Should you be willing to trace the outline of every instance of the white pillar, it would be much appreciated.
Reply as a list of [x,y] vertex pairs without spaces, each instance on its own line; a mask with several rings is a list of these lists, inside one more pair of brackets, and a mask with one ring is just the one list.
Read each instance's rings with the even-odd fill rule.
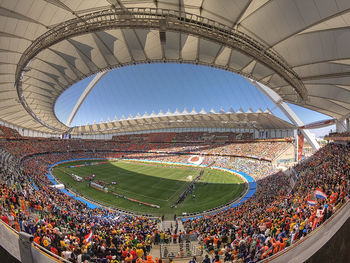
[[84,90],[76,103],[66,123],[67,126],[70,127],[70,125],[75,116],[81,105],[84,101],[87,96],[95,86],[98,82],[108,71],[105,71],[97,73],[93,79]]
[[[300,127],[304,125],[304,124],[300,119],[294,112],[283,100],[278,94],[266,86],[260,83],[253,80],[246,78],[257,88],[266,96],[275,103],[275,104],[287,117],[296,127]],[[314,137],[310,132],[309,130],[305,129],[301,129],[301,131],[306,139],[313,148],[314,150],[318,150],[320,147],[318,143]]]
[[342,133],[347,131],[347,126],[346,119],[344,118],[342,119],[337,119],[336,122],[336,132],[338,133]]

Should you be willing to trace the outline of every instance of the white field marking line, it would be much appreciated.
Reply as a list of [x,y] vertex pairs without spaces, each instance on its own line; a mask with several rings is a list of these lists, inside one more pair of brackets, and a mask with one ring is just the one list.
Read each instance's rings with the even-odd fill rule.
[[[167,191],[175,191],[173,195],[172,195],[167,199],[158,199],[148,196],[142,194],[129,191],[122,189],[120,190],[135,195],[137,195],[152,199],[152,200],[159,201],[168,201],[173,198],[178,191],[182,189],[180,186],[177,190],[171,190],[167,189]],[[154,189],[160,190],[164,190],[164,188],[160,188],[154,187],[156,185],[161,182],[158,182],[158,183],[152,186],[151,188]],[[184,180],[175,180],[179,182],[184,182],[185,184],[189,182],[190,181]],[[165,178],[159,177],[157,177],[161,179],[159,180],[161,181],[165,180]],[[107,177],[109,178],[104,178],[105,180],[109,179],[113,179],[113,177]],[[192,180],[193,182],[193,179]]]
[[[157,183],[151,186],[152,189],[164,190],[164,188],[160,188],[156,187],[158,184],[165,180],[167,180],[169,179],[168,177],[164,178],[166,177],[154,176],[150,175],[150,176],[155,177],[159,179]],[[140,163],[142,164],[136,163],[137,164],[143,166],[162,167],[161,165],[156,165],[146,164]],[[171,181],[172,180],[184,182],[187,182],[187,180],[179,180],[170,178]],[[135,162],[131,162],[123,161],[126,163],[130,163],[135,164]],[[178,191],[178,188],[177,190],[173,190],[167,189],[167,191]],[[164,167],[167,168],[172,168],[172,167]],[[177,168],[178,167],[174,167],[173,168]],[[169,177],[171,177],[170,175]]]
[[[184,188],[179,187],[177,191],[171,196],[169,198],[167,201],[168,201],[174,197],[176,193],[180,191],[178,190],[184,190]],[[186,181],[188,180],[181,181],[183,180],[178,180],[180,183],[180,181],[186,183],[184,184],[188,184],[194,180],[194,179],[193,177],[192,181]],[[188,175],[191,176],[195,176],[196,173],[192,174],[194,175]],[[184,185],[183,183],[182,187]]]
[[[160,188],[156,187],[158,184],[165,180],[172,180],[178,182],[182,182],[182,180],[179,180],[171,178],[171,174],[170,176],[166,178],[164,177],[157,177],[160,179],[155,184],[150,187],[156,189],[164,190],[164,188]],[[179,189],[174,190],[166,189],[169,191],[176,191]]]
[[[158,182],[150,187],[153,189],[160,190],[164,190],[164,188],[156,187],[155,186],[161,182]],[[119,179],[116,177],[110,177],[106,178],[103,179],[107,180],[114,179]],[[169,191],[173,192],[178,190],[179,189],[173,190],[171,189],[167,189],[167,191]],[[160,179],[160,181],[166,180],[164,179]]]
[[172,192],[175,192],[179,189],[175,190],[171,189],[167,189],[163,187],[152,187],[154,186],[150,187],[153,189],[160,190],[164,190]]
[[[158,199],[148,196],[133,192],[131,192],[123,189],[120,191],[124,192],[131,193],[129,194],[141,196],[152,199],[156,201],[168,201],[163,199]],[[121,193],[117,193],[122,195],[124,194]],[[132,198],[134,198],[133,196]]]
[[[131,192],[133,191],[128,191],[124,189],[117,189],[119,188],[115,189],[115,192],[116,190],[118,194],[123,194],[119,192],[118,191],[118,190],[122,192],[124,191],[125,192],[135,195],[137,195],[152,199],[156,201],[166,201],[168,200],[154,198],[149,196],[143,195],[139,193]],[[114,177],[107,177],[109,178],[105,178],[105,180],[106,180]],[[164,190],[163,187],[162,189],[158,189],[160,190]],[[170,191],[175,191],[173,190],[172,190]]]
[[[148,196],[138,193],[132,192],[133,191],[128,191],[124,189],[119,189],[121,191],[124,192],[122,191],[135,195],[137,195],[152,199],[152,200],[159,201],[167,201],[170,199],[164,200],[166,199],[159,199]],[[164,190],[164,188],[154,188],[160,190]],[[167,190],[170,191],[179,191],[177,190]],[[117,188],[116,191],[118,191],[118,190]],[[121,194],[120,192],[119,194]]]
[[163,181],[165,179],[160,178],[156,183],[151,186],[152,189],[161,189],[157,187],[156,187],[159,183]]
[[[184,190],[186,188],[179,187],[174,194],[170,196],[167,200],[168,201],[174,197],[180,190]],[[186,185],[188,182],[188,181],[184,181]],[[182,186],[185,184],[181,185]]]
[[[202,206],[206,206],[209,205],[214,201],[208,201],[206,202],[200,202],[195,205],[200,206],[198,205]],[[222,203],[228,203],[232,201],[235,201],[238,197],[237,198],[228,200],[229,201],[222,201],[220,200],[224,200],[222,198],[214,200],[217,201],[221,201],[219,202]],[[206,210],[211,209],[221,206],[222,204],[217,204],[215,205],[214,203],[214,206],[212,205],[210,206],[213,206],[214,207],[204,208],[205,211]],[[203,210],[203,207],[202,209],[199,210]],[[185,201],[187,199],[186,197]]]
[[[181,190],[185,190],[180,187],[174,192],[174,194],[170,196],[167,200],[168,201],[174,197],[179,191],[179,190],[183,189]],[[185,183],[180,186],[183,186],[184,184],[188,184],[190,182],[186,180],[175,180],[178,182],[183,182]],[[188,175],[186,178],[189,176],[193,176],[192,175]],[[192,181],[194,180],[193,178]]]

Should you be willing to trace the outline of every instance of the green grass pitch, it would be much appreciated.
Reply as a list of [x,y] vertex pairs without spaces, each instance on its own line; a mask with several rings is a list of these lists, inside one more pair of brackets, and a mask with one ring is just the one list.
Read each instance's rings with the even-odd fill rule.
[[[223,171],[207,168],[205,168],[204,173],[200,180],[196,183],[194,192],[195,198],[190,193],[183,202],[171,209],[171,207],[194,178],[199,175],[200,169],[196,167],[136,162],[120,160],[98,165],[69,168],[69,166],[85,163],[89,163],[93,161],[78,161],[61,164],[54,169],[53,174],[64,183],[66,187],[71,189],[82,195],[100,202],[111,207],[115,207],[135,212],[151,214],[159,216],[164,215],[169,218],[175,214],[180,215],[184,212],[190,213],[195,212],[201,212],[224,204],[239,197],[246,187],[244,182],[239,176]],[[88,181],[76,182],[70,176],[64,173],[75,174],[84,178],[96,174],[96,180],[102,180],[108,184],[108,194],[88,186]],[[159,208],[155,208],[127,200],[123,198],[114,196],[113,192],[141,201],[161,206]],[[117,182],[117,185],[109,184],[113,181]]]

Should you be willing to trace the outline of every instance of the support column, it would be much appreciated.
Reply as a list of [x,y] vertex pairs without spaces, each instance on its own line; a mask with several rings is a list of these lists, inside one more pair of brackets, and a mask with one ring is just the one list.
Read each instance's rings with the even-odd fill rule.
[[98,82],[108,71],[109,70],[97,73],[93,79],[84,90],[76,103],[66,123],[67,126],[70,127],[70,125],[75,116],[81,105],[84,101],[87,96],[95,86]]
[[336,131],[337,133],[341,133],[346,132],[348,127],[347,128],[347,123],[346,118],[341,118],[343,119],[337,119],[336,122]]
[[[247,80],[248,80],[275,104],[287,117],[293,124],[297,127],[303,126],[304,124],[300,119],[294,112],[283,100],[278,94],[266,86],[262,84],[251,79],[247,78]],[[314,137],[312,135],[309,130],[305,129],[301,129],[301,131],[305,137],[306,139],[313,148],[314,150],[318,150],[320,147],[318,143]]]

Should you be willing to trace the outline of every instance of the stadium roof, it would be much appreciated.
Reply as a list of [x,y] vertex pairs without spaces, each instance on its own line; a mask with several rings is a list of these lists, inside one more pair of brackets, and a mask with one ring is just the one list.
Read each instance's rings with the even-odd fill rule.
[[110,121],[101,123],[75,127],[70,132],[73,134],[93,134],[132,132],[164,129],[185,128],[230,128],[253,129],[294,129],[295,126],[273,115],[268,109],[263,112],[259,110],[254,113],[251,109],[244,113],[242,109],[235,112],[231,109],[227,112],[222,110],[217,113],[213,110],[208,113],[203,110],[198,113],[194,108],[190,113],[185,109],[182,113],[177,110],[173,113],[169,111],[165,113],[161,112],[141,115],[139,114],[135,117],[130,115],[128,118],[123,117],[119,120]]
[[58,120],[54,111],[54,103],[62,92],[81,79],[107,69],[140,63],[163,62],[179,62],[201,64],[236,72],[265,84],[274,90],[286,101],[338,118],[348,115],[350,111],[350,0],[320,0],[316,1],[294,0],[84,0],[0,0],[0,119],[11,124],[44,132],[58,133],[70,128]]

